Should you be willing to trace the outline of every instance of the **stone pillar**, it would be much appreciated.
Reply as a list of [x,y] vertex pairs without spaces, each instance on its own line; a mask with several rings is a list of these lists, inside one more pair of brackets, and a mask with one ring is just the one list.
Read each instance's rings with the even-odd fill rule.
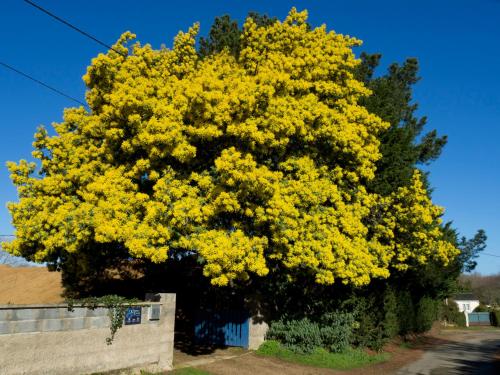
[[158,363],[158,370],[165,371],[172,370],[173,366],[174,335],[175,327],[176,294],[172,293],[148,293],[146,296],[146,301],[158,302],[162,303],[161,308],[159,329],[160,331],[158,344],[161,348]]
[[269,327],[267,323],[262,319],[264,318],[260,315],[253,316],[249,318],[249,338],[248,349],[253,350],[258,349],[261,344],[265,341],[265,336]]

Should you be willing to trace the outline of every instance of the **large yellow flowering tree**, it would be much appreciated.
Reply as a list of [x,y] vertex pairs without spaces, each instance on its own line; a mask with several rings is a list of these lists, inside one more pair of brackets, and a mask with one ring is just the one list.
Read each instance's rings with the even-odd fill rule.
[[258,28],[250,17],[245,23],[241,43],[243,47],[238,58],[225,51],[201,58],[194,47],[198,26],[176,36],[173,49],[154,50],[148,45],[133,44],[130,54],[125,44],[135,36],[126,32],[110,52],[95,57],[84,78],[89,108],[66,109],[63,123],[54,124],[55,136],[40,128],[36,135],[33,155],[40,163],[9,163],[20,201],[9,205],[16,231],[16,240],[4,246],[9,252],[38,261],[52,260],[65,252],[76,254],[94,244],[124,247],[131,256],[164,263],[171,255],[200,257],[204,273],[215,286],[265,276],[271,271],[308,274],[319,284],[332,284],[337,278],[346,284],[365,285],[374,277],[387,277],[391,269],[400,269],[432,259],[447,263],[458,251],[442,238],[439,219],[443,211],[431,203],[417,171],[412,186],[383,197],[367,192],[365,186],[376,174],[375,162],[380,158],[378,134],[389,126],[358,103],[371,92],[353,76],[359,62],[351,51],[360,41],[319,27],[311,30],[306,22],[307,14],[293,9],[284,21]]

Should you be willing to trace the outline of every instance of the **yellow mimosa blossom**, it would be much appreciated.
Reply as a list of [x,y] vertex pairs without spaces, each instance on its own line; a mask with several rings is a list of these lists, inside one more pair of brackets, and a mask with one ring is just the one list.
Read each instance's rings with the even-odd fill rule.
[[284,21],[259,28],[250,17],[243,27],[241,55],[236,59],[226,50],[201,60],[194,46],[199,25],[177,35],[172,49],[155,50],[149,45],[126,45],[136,36],[125,32],[111,51],[94,58],[83,78],[88,88],[86,98],[90,109],[74,108],[65,110],[63,122],[54,125],[55,135],[40,127],[35,136],[33,156],[40,162],[34,165],[25,161],[9,164],[13,183],[18,187],[19,201],[9,205],[17,238],[5,247],[9,252],[38,261],[52,260],[62,252],[76,253],[95,244],[125,247],[131,256],[163,263],[175,249],[176,256],[197,256],[203,263],[204,273],[215,286],[265,275],[274,270],[309,273],[317,283],[332,284],[337,278],[346,284],[363,285],[375,277],[388,277],[391,267],[399,269],[433,258],[446,263],[457,251],[442,239],[438,221],[442,211],[431,203],[417,172],[411,187],[402,188],[387,198],[368,193],[365,186],[376,174],[375,162],[381,157],[378,134],[389,126],[358,103],[371,92],[353,74],[359,63],[352,50],[361,41],[326,30],[325,26],[311,29],[307,23],[307,13],[292,9]]

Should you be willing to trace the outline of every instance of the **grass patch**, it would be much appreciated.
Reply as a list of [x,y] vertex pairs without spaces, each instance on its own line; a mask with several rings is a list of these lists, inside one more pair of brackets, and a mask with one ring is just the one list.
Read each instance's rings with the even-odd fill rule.
[[[191,367],[187,367],[189,368],[184,368],[178,369],[168,372],[169,375],[211,375],[209,372],[195,368]],[[160,375],[165,373],[154,373],[143,371],[141,371],[141,375]]]
[[171,372],[169,372],[169,374],[176,375],[210,375],[210,373],[206,371],[200,369],[189,367],[191,368],[184,368],[175,370]]
[[415,344],[411,342],[402,342],[399,346],[401,347],[399,348],[406,349],[413,349],[415,346]]
[[405,341],[402,342],[399,346],[400,348],[405,349],[413,349],[417,347],[425,342],[424,338],[421,336],[417,336],[412,339]]
[[258,355],[275,357],[287,361],[315,367],[327,368],[345,370],[361,367],[382,362],[388,360],[390,355],[387,353],[376,354],[372,355],[361,349],[350,349],[341,353],[331,353],[321,348],[317,348],[311,354],[301,354],[295,353],[288,349],[282,346],[279,342],[270,340],[261,345],[256,352]]
[[440,327],[442,331],[496,331],[500,330],[500,327],[492,326],[479,326],[459,327],[451,327],[447,326],[449,327]]

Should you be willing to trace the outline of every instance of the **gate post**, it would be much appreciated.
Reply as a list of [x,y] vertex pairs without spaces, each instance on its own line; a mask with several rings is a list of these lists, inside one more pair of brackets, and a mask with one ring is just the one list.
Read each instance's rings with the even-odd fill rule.
[[467,311],[464,311],[466,324],[466,327],[469,327],[469,317]]
[[176,300],[176,293],[150,293],[146,294],[146,301],[161,302],[161,309],[159,323],[159,344],[162,349],[160,353],[158,361],[158,369],[162,371],[173,369],[174,332],[175,326]]
[[256,314],[250,317],[248,322],[249,328],[248,349],[253,350],[258,349],[261,344],[265,341],[265,337],[267,332],[269,328],[268,324],[265,322],[263,316],[260,314]]

